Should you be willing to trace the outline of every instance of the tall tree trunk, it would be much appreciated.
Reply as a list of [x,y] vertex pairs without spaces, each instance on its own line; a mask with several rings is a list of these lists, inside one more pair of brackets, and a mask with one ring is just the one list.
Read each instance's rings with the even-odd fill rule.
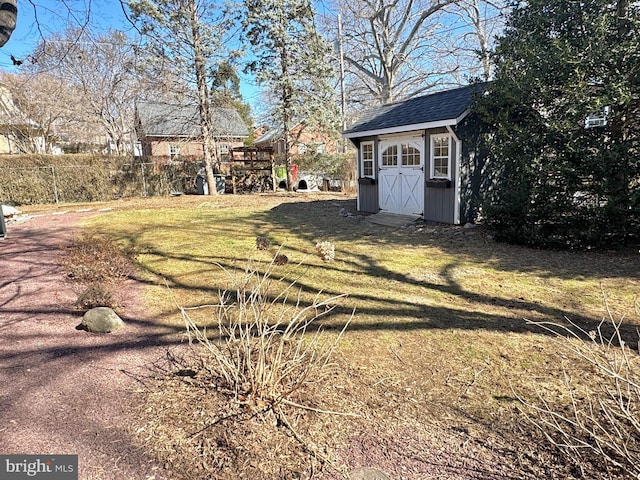
[[[283,84],[282,99],[282,120],[284,140],[284,152],[287,175],[287,191],[293,191],[292,159],[291,154],[291,104],[291,88],[286,80]],[[289,63],[288,50],[286,45],[282,45],[280,57],[281,61],[281,70],[283,79],[286,79],[289,74],[288,63]]]
[[199,19],[195,0],[189,0],[190,17],[193,40],[193,48],[198,100],[198,106],[200,117],[200,132],[202,137],[206,179],[208,184],[209,195],[214,195],[218,193],[214,175],[214,165],[217,161],[215,147],[211,133],[211,113],[209,93],[206,74],[206,61],[200,32]]

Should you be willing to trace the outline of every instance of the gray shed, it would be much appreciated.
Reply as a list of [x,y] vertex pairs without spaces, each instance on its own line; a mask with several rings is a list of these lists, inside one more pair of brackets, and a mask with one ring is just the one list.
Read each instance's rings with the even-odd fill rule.
[[486,84],[475,84],[380,106],[368,111],[353,125],[343,132],[343,137],[349,139],[357,149],[358,197],[358,211],[376,213],[380,211],[396,214],[421,216],[424,220],[455,224],[474,220],[475,209],[471,207],[472,197],[471,193],[475,145],[465,145],[466,138],[473,138],[473,120],[470,114],[474,95],[485,91]]

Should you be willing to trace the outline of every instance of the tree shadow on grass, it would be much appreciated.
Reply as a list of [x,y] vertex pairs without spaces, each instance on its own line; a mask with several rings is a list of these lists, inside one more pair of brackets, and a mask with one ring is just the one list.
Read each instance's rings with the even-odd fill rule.
[[[246,260],[255,253],[255,237],[266,236],[275,246],[287,236],[294,240],[285,246],[285,251],[293,260],[289,266],[275,272],[287,282],[296,282],[296,288],[310,296],[320,291],[329,296],[349,293],[349,298],[343,309],[334,311],[345,315],[356,308],[358,320],[350,325],[350,329],[390,330],[451,329],[548,333],[524,320],[529,317],[562,323],[568,317],[587,332],[597,328],[603,317],[591,317],[572,299],[566,307],[497,289],[469,289],[459,282],[456,270],[462,262],[502,272],[529,274],[540,279],[577,280],[599,278],[636,280],[639,270],[632,264],[636,257],[617,254],[543,251],[496,243],[480,230],[469,233],[459,226],[427,225],[422,230],[379,227],[355,216],[343,217],[341,211],[356,214],[354,199],[333,199],[284,203],[269,209],[218,218],[215,210],[200,210],[197,218],[174,225],[168,223],[163,226],[169,239],[172,229],[179,229],[195,241],[210,241],[210,246],[191,253],[188,245],[166,245],[159,249],[155,241],[145,242],[149,235],[156,235],[157,225],[141,226],[132,234],[111,224],[109,233],[155,259],[144,266],[155,280],[146,280],[150,285],[164,282],[172,288],[217,297],[218,293],[229,288],[229,276],[209,274],[216,269],[241,275],[246,266]],[[452,258],[432,273],[437,282],[427,275],[422,278],[400,268],[392,270],[380,260],[393,255],[398,247],[416,249],[416,255],[428,248],[429,254]],[[313,255],[315,243],[327,239],[340,245],[340,261],[318,265],[317,261],[297,267],[291,265]],[[242,246],[235,257],[217,251],[216,243],[232,239]],[[633,344],[637,337],[634,326],[626,323],[621,329],[625,340]],[[349,276],[355,283],[344,292],[345,283],[332,285],[332,275]],[[187,265],[178,272],[164,269],[165,262]],[[366,279],[380,288],[359,288],[358,279]],[[206,282],[196,280],[200,275],[207,277]],[[348,250],[352,242],[359,247]]]
[[[366,217],[358,220],[355,200],[322,200],[300,203],[284,203],[273,208],[263,215],[262,222],[280,225],[311,241],[320,238],[331,238],[342,241],[358,241],[364,239],[373,245],[402,244],[411,244],[417,247],[436,247],[449,254],[458,255],[491,265],[498,269],[526,273],[531,272],[544,277],[567,278],[625,278],[640,279],[640,255],[636,252],[591,252],[544,250],[495,242],[483,228],[465,230],[463,226],[429,223],[419,228],[397,228],[374,225],[366,221]],[[339,214],[342,208],[354,216],[343,217]]]

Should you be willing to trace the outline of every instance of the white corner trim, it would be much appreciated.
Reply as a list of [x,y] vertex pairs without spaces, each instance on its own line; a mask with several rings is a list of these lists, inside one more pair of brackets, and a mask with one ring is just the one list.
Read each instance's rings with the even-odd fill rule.
[[452,126],[446,126],[447,130],[449,133],[453,138],[456,142],[459,142],[460,140],[457,136],[454,131],[451,127]]
[[455,170],[454,195],[454,224],[459,225],[460,223],[460,214],[461,192],[460,174],[462,157],[462,140],[459,139],[451,127],[447,125],[447,129],[456,143],[456,154],[454,170]]

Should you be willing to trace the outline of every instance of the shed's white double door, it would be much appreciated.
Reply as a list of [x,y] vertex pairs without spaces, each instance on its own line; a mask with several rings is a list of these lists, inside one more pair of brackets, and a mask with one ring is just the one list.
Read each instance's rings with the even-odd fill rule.
[[379,144],[379,208],[390,213],[413,215],[422,215],[424,211],[424,141],[421,135],[400,137],[381,140]]

